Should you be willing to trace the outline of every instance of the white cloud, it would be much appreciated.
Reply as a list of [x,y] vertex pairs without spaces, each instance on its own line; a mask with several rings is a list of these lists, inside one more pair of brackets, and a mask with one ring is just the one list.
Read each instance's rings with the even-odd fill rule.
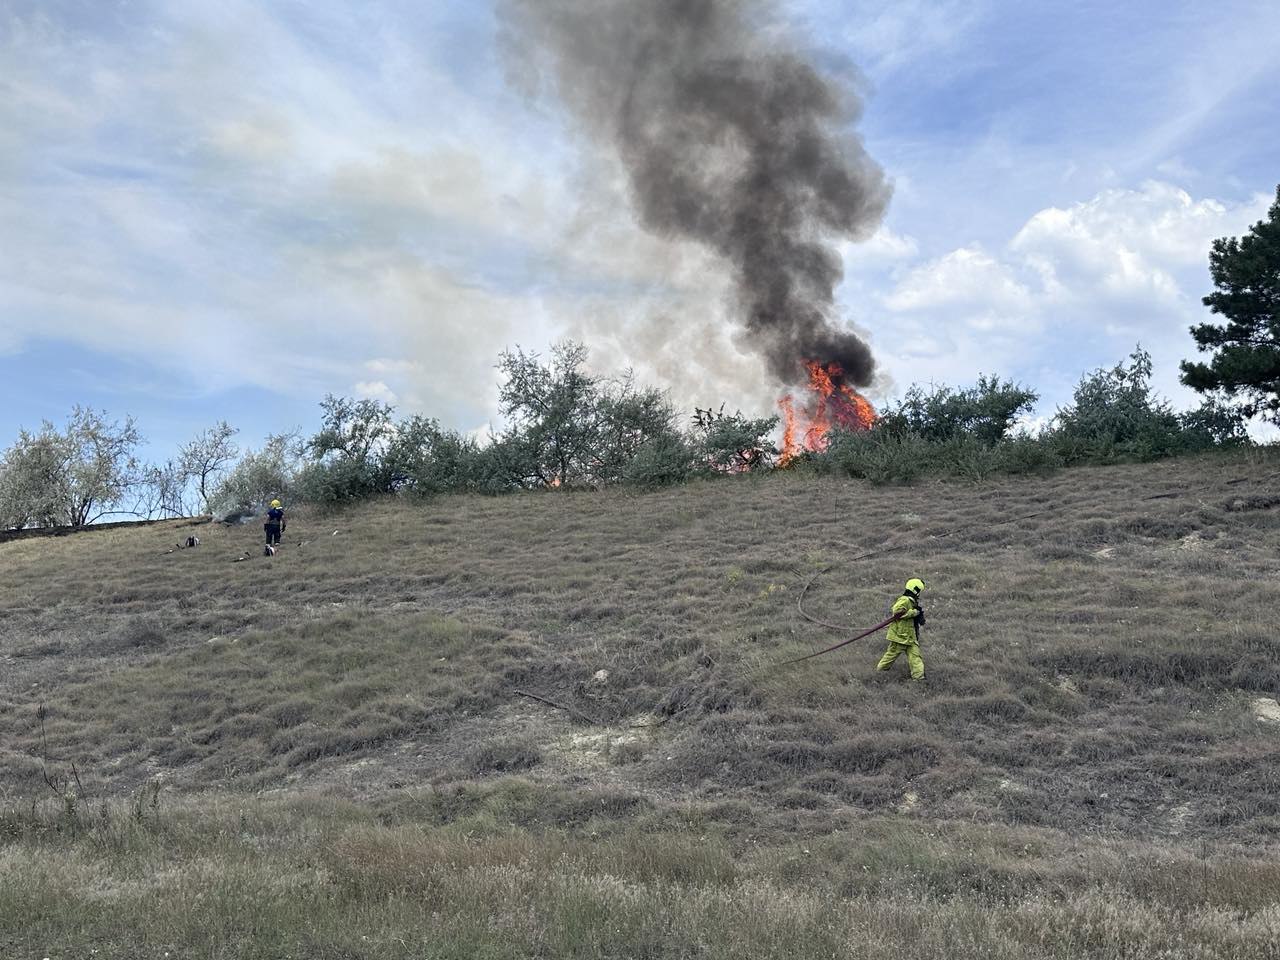
[[1031,304],[1031,292],[1017,279],[1014,269],[978,248],[966,246],[911,270],[884,299],[885,306],[898,311],[915,311],[943,306],[975,306],[981,315],[1007,314],[1015,316],[1026,312]]
[[384,381],[362,381],[356,383],[353,388],[356,398],[374,400],[389,404],[393,406],[397,404],[399,397]]
[[898,233],[882,225],[872,236],[862,241],[843,241],[837,247],[846,271],[881,269],[887,264],[911,260],[919,254],[919,245],[917,239],[911,235]]
[[1210,243],[1214,237],[1241,232],[1241,216],[1266,210],[1266,198],[1260,197],[1242,205],[1230,206],[1213,199],[1193,200],[1188,193],[1167,183],[1149,182],[1135,190],[1109,190],[1088,201],[1065,208],[1048,208],[1034,215],[1012,240],[1009,250],[1034,265],[1046,284],[1065,296],[1092,295],[1101,290],[1114,299],[1132,298],[1152,304],[1171,304],[1184,295],[1174,274],[1205,264]]
[[490,423],[486,423],[467,431],[463,434],[482,446],[486,446],[495,440],[498,435]]
[[1237,203],[1193,196],[1169,183],[1147,182],[1136,189],[1109,189],[1084,202],[1035,212],[1002,249],[991,253],[969,245],[909,268],[881,300],[887,312],[876,326],[894,330],[897,336],[880,347],[885,368],[898,382],[927,381],[966,382],[983,371],[1018,376],[1044,389],[1049,407],[1064,401],[1070,385],[1086,370],[1118,362],[1140,341],[1154,356],[1158,389],[1185,403],[1192,396],[1177,383],[1178,361],[1191,355],[1194,349],[1186,328],[1206,315],[1199,299],[1208,288],[1207,256],[1213,238],[1241,234],[1266,211],[1270,199],[1262,194]]

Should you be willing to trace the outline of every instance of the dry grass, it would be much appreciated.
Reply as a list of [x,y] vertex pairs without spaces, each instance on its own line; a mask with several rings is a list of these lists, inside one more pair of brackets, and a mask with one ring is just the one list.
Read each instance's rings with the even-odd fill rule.
[[[105,941],[135,903],[155,907],[156,927],[143,941],[112,935],[132,950],[167,942],[201,952],[195,926],[183,927],[175,895],[155,893],[157,876],[177,877],[219,912],[255,890],[280,934],[243,932],[234,956],[1263,956],[1280,885],[1233,854],[1205,857],[1202,843],[1270,844],[1280,830],[1280,727],[1257,719],[1252,704],[1280,689],[1280,641],[1272,612],[1280,607],[1275,458],[1267,453],[1064,472],[1045,478],[891,489],[791,474],[694,485],[649,495],[617,493],[379,502],[337,516],[294,517],[285,552],[256,557],[257,528],[205,528],[198,549],[165,552],[179,536],[169,528],[0,543],[0,771],[15,802],[2,855],[8,867],[43,879],[0,916],[53,918],[20,933],[73,945],[76,933]],[[90,797],[77,799],[76,821],[162,782],[192,840],[168,864],[116,852],[84,825],[69,829],[66,813],[23,814],[29,799],[43,794],[42,765],[64,775],[73,760]],[[799,619],[796,594],[815,571],[807,604],[819,617],[864,626],[880,619],[908,575],[928,582],[927,687],[873,671],[879,637],[793,668],[767,666],[839,637]],[[907,863],[889,870],[901,898],[847,868],[865,830],[887,830]],[[339,794],[306,837],[293,837],[275,806],[257,808],[252,793]],[[314,869],[337,875],[329,830],[367,848],[338,885],[296,879]],[[214,825],[231,806],[265,819],[248,848],[219,840]],[[488,824],[479,866],[412,846],[455,843],[460,831]],[[643,827],[659,839],[639,846],[669,863],[649,876],[618,865],[640,855],[618,837]],[[395,883],[377,878],[399,844],[432,875]],[[1034,857],[971,847],[962,830],[1040,845]],[[1197,869],[1224,885],[1256,883],[1248,907],[1191,885]],[[177,826],[128,820],[130,843],[166,845]],[[597,723],[518,696],[521,688],[572,707]],[[709,860],[690,847],[689,820],[709,839]],[[1013,884],[997,909],[984,906],[989,891]],[[94,876],[124,898],[94,898]]]
[[1273,893],[1280,888],[1280,868],[1271,857],[1217,849],[1212,860],[1173,846],[1076,838],[1051,830],[941,825],[925,831],[900,820],[866,820],[836,836],[770,845],[734,844],[712,825],[691,815],[642,816],[627,824],[602,818],[590,832],[532,831],[499,823],[500,793],[522,789],[513,781],[491,791],[492,806],[444,828],[411,815],[324,801],[253,801],[237,796],[211,796],[150,812],[104,810],[72,836],[62,815],[12,811],[0,817],[3,869],[24,882],[0,887],[0,917],[23,924],[0,933],[0,945],[19,955],[85,955],[88,943],[105,956],[162,956],[357,958],[572,957],[831,957],[836,958],[1273,957],[1280,919]]

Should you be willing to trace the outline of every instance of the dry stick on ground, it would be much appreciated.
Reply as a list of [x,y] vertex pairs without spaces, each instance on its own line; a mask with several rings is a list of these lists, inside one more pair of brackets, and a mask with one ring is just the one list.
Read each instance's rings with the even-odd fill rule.
[[[37,707],[37,718],[39,723],[41,750],[41,771],[43,779],[48,788],[62,799],[67,800],[67,789],[68,784],[65,776],[61,777],[51,776],[48,771],[49,758],[45,725],[45,719],[48,713],[46,704],[42,701]],[[83,798],[87,796],[74,761],[70,761],[70,768],[77,792],[76,796]]]
[[1249,476],[1234,478],[1223,482],[1224,487],[1248,482],[1265,483],[1270,480],[1280,478],[1280,473],[1276,473],[1261,477],[1249,477]]
[[1276,473],[1261,477],[1250,477],[1248,476],[1235,478],[1222,482],[1226,486],[1235,485],[1248,482],[1264,483],[1270,480],[1280,478],[1280,473]]
[[598,725],[596,721],[581,711],[573,707],[562,704],[542,696],[519,689],[511,691],[518,695],[526,697],[558,709],[578,718],[591,725]]

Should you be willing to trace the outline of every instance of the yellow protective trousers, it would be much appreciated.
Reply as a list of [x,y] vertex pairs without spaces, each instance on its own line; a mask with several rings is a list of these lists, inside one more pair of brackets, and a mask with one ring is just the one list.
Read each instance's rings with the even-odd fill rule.
[[918,642],[903,643],[894,641],[890,641],[887,649],[877,665],[877,670],[884,671],[889,669],[904,652],[907,656],[912,680],[920,680],[924,678],[925,667]]

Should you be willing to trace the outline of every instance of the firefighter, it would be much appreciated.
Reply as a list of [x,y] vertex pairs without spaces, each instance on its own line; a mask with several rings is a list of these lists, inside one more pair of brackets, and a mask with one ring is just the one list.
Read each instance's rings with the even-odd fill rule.
[[923,582],[917,578],[912,578],[906,583],[904,593],[893,603],[892,612],[897,618],[888,627],[888,647],[877,666],[877,670],[887,671],[901,654],[906,653],[912,681],[923,681],[925,673],[924,664],[919,645],[919,627],[925,623],[924,613],[919,603],[919,597],[924,588]]
[[267,520],[264,526],[267,546],[272,546],[280,544],[282,534],[286,525],[285,515],[280,499],[272,499],[267,515]]

